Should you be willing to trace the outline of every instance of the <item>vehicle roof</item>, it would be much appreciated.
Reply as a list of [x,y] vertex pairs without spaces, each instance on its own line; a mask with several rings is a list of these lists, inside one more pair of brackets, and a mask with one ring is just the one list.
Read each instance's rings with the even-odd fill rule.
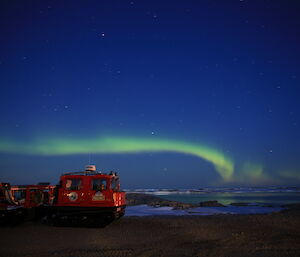
[[77,178],[75,177],[82,178],[90,177],[103,178],[111,178],[115,177],[118,178],[118,176],[114,174],[109,174],[97,172],[85,171],[81,171],[83,172],[73,172],[65,173],[61,175],[61,179],[64,178]]
[[11,186],[11,189],[29,189],[27,188],[34,189],[44,189],[52,187],[53,186],[47,185],[15,185]]

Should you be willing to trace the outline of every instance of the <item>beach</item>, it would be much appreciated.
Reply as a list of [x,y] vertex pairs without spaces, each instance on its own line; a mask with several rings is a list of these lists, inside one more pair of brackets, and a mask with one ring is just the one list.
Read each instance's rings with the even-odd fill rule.
[[266,214],[238,215],[183,216],[170,216],[124,217],[103,228],[71,227],[57,227],[45,224],[41,221],[35,222],[25,222],[17,226],[10,227],[6,226],[0,228],[0,256],[18,256],[22,257],[37,256],[45,257],[56,256],[172,256],[230,256],[235,257],[259,256],[263,257],[268,256],[300,256],[300,213],[298,207],[276,213]]

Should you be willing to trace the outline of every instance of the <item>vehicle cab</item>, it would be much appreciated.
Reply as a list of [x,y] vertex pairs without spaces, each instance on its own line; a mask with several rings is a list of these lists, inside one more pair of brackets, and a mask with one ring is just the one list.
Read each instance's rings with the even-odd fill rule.
[[95,165],[88,165],[85,171],[65,173],[60,177],[59,186],[58,184],[54,191],[54,199],[53,206],[57,215],[73,216],[81,213],[82,215],[97,214],[110,215],[108,216],[120,217],[124,215],[126,205],[125,198],[125,192],[120,191],[120,184],[119,177],[116,172],[111,172],[108,174],[96,171]]

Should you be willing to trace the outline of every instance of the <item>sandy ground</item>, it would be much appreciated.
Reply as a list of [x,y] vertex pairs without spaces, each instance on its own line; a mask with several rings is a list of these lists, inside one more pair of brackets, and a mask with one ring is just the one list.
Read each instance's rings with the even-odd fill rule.
[[227,256],[238,257],[257,256],[261,257],[268,256],[272,257],[293,256],[300,256],[300,218],[299,211],[291,212],[260,215],[224,215],[185,217],[166,216],[140,217],[125,217],[103,228],[69,227],[56,227],[45,224],[28,222],[14,227],[0,227],[0,256],[69,256],[156,256]]

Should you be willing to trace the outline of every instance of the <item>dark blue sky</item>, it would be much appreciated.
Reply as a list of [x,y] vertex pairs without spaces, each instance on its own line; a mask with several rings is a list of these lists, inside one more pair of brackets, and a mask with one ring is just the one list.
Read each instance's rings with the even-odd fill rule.
[[139,153],[117,152],[92,153],[92,160],[101,170],[118,170],[123,179],[123,187],[195,187],[209,185],[249,184],[256,185],[300,185],[299,145],[300,83],[300,5],[299,1],[233,0],[221,1],[109,1],[102,1],[1,1],[0,16],[0,45],[1,111],[0,138],[2,142],[0,160],[0,180],[15,183],[35,183],[42,180],[56,182],[61,172],[81,169],[89,160],[89,154],[74,153],[41,155],[38,151],[29,154],[26,150],[21,151],[19,144],[34,147],[60,139],[75,140],[75,145],[82,139],[92,142],[98,137],[131,137],[135,143],[145,138],[159,142],[163,140],[173,140],[211,148],[228,157],[233,162],[234,172],[229,180],[224,181],[210,161],[177,151],[143,151]]

